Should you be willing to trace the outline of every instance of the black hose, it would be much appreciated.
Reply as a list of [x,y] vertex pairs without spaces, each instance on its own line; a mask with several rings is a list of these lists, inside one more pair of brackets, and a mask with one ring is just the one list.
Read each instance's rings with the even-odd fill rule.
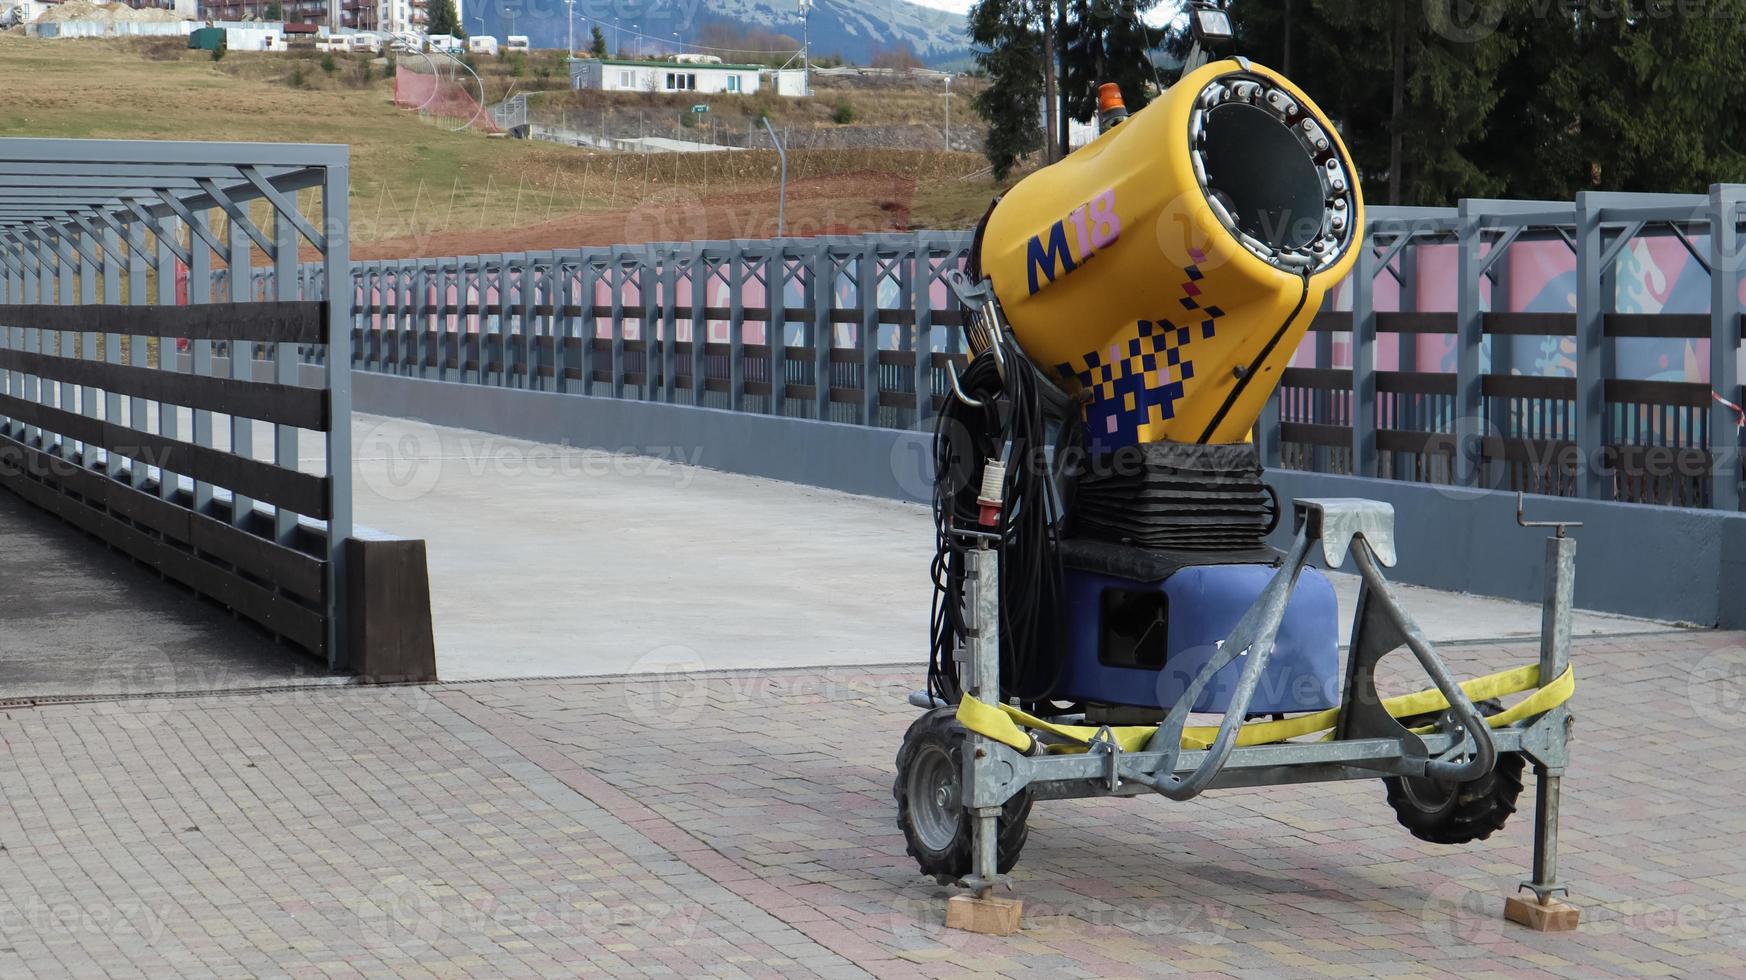
[[1255,358],[1237,378],[1231,392],[1215,414],[1198,440],[1202,444],[1208,443],[1217,429],[1260,368],[1267,360],[1304,308],[1310,288],[1311,274],[1307,269],[1301,273],[1301,290],[1299,299],[1291,312],[1280,325]]
[[1002,338],[1009,373],[1003,386],[991,352],[977,356],[959,378],[966,395],[983,403],[979,408],[949,398],[937,421],[935,441],[935,495],[936,555],[932,566],[935,589],[928,691],[950,702],[961,692],[954,653],[964,639],[963,598],[964,542],[952,535],[952,526],[976,528],[980,509],[977,500],[986,459],[1005,457],[1006,469],[999,536],[1001,669],[1003,696],[1033,702],[1049,696],[1060,673],[1057,615],[1063,589],[1056,534],[1060,512],[1053,481],[1046,413],[1034,369],[1014,344]]

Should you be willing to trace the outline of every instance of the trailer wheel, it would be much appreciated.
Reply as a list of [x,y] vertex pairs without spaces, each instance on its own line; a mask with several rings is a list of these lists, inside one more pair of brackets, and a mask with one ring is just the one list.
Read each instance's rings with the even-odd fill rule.
[[[1384,777],[1388,803],[1395,811],[1398,821],[1419,839],[1438,844],[1463,844],[1485,839],[1505,826],[1523,789],[1524,757],[1519,753],[1499,753],[1492,771],[1471,781],[1455,783],[1423,777]],[[1452,712],[1439,715],[1400,719],[1405,727],[1419,727],[1433,722],[1453,726]],[[1490,700],[1478,704],[1481,714],[1489,716],[1503,710],[1501,702]]]
[[[898,810],[897,822],[905,837],[908,853],[915,858],[922,873],[948,884],[972,872],[972,816],[960,799],[963,752],[968,732],[955,718],[955,707],[947,706],[930,710],[909,726],[897,756],[893,791]],[[1007,801],[998,820],[997,870],[1003,874],[1015,866],[1028,834],[1027,820],[1032,800],[1028,788]]]

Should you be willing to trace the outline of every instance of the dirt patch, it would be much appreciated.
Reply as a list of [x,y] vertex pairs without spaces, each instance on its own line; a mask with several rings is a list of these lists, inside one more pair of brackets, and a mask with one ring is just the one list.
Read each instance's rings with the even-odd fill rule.
[[[774,186],[704,197],[684,186],[661,189],[633,208],[576,214],[545,221],[534,205],[520,224],[498,213],[492,225],[397,237],[353,246],[354,258],[371,260],[549,250],[650,242],[768,238],[777,233],[778,189]],[[890,173],[864,173],[805,179],[789,183],[785,233],[791,237],[909,231],[916,188],[915,179]]]

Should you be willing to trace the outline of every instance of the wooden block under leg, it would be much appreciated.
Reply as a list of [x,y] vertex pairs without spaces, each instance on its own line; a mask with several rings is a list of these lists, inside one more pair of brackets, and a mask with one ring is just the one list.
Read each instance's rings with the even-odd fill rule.
[[1565,932],[1577,930],[1579,921],[1579,909],[1566,903],[1551,898],[1543,903],[1536,898],[1512,895],[1506,898],[1505,915],[1508,920],[1542,932]]
[[946,927],[983,934],[1004,936],[1016,934],[1020,929],[1023,905],[1022,900],[993,897],[982,898],[969,894],[951,896],[948,902]]

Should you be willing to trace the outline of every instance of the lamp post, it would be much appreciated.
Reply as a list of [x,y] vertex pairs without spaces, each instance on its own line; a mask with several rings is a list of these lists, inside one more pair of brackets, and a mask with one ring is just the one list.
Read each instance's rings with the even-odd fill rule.
[[803,95],[811,96],[810,73],[810,57],[809,16],[814,0],[799,0],[803,31]]
[[574,6],[575,0],[565,0],[567,8],[567,28],[568,36],[566,61],[574,60]]
[[952,149],[951,138],[950,114],[951,102],[951,88],[952,76],[948,73],[945,77],[945,141],[948,152]]

